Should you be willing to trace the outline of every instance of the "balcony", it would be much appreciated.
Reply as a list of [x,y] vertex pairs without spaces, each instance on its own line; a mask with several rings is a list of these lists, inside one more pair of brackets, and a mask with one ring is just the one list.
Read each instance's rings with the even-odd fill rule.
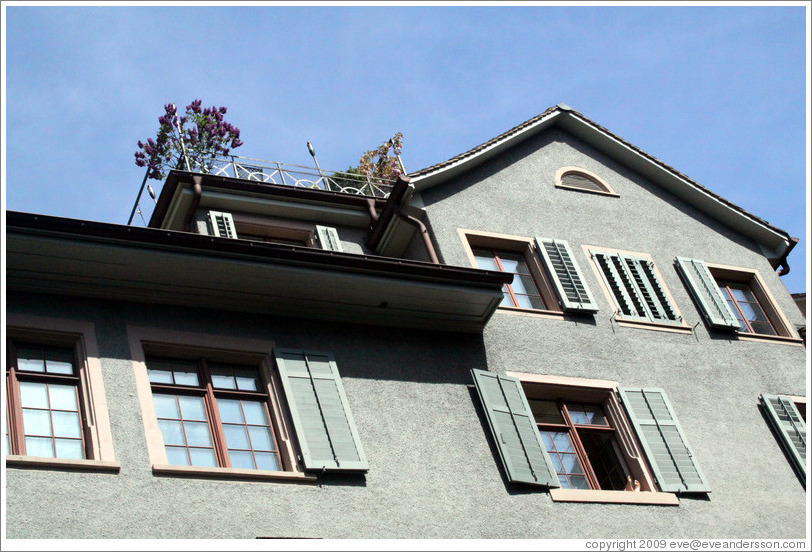
[[[244,157],[229,155],[229,156],[196,160],[189,159],[189,171],[241,179],[255,182],[321,190],[386,199],[392,191],[394,181],[338,171],[334,171]],[[183,164],[178,168],[182,170],[186,168]]]

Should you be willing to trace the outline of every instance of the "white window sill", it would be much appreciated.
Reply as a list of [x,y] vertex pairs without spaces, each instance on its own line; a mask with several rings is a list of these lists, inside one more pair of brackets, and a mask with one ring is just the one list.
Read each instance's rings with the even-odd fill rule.
[[234,468],[185,466],[177,465],[153,464],[152,469],[154,474],[185,476],[238,479],[271,480],[310,483],[314,483],[318,480],[316,476],[299,472],[272,471]]
[[799,338],[784,336],[775,336],[759,334],[736,332],[735,337],[730,340],[747,341],[768,342],[802,346],[804,345],[804,340]]
[[94,471],[100,471],[119,472],[121,467],[119,462],[91,460],[93,459],[67,459],[40,457],[17,455],[6,455],[6,467],[34,467],[50,469]]
[[560,502],[601,503],[658,505],[679,506],[679,500],[675,494],[659,492],[646,492],[602,490],[587,490],[554,488],[549,490],[553,501]]

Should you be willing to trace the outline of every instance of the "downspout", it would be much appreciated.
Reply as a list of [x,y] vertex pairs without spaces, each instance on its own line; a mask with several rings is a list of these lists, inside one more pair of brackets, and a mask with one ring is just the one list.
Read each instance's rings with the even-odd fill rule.
[[433,264],[440,264],[426,227],[420,220],[404,212],[402,209],[398,208],[396,214],[400,219],[416,227],[420,233],[430,259]]
[[184,228],[186,232],[192,232],[192,221],[195,213],[200,203],[202,195],[202,176],[196,175],[192,176],[193,184],[192,189],[193,193],[193,197],[185,217]]
[[781,268],[778,272],[779,277],[789,274],[790,269],[787,258],[789,254],[795,246],[799,242],[799,238],[794,237],[790,237],[790,244],[786,251],[779,261],[777,265]]

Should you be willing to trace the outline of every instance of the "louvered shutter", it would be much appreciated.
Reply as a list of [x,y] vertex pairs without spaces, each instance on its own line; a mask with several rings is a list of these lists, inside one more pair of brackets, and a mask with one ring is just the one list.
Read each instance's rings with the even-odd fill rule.
[[543,445],[536,423],[518,379],[511,377],[474,369],[472,373],[477,391],[483,406],[492,433],[509,481],[526,483],[551,487],[560,487],[557,475]]
[[806,466],[806,429],[804,421],[792,400],[784,396],[762,394],[760,398],[768,416],[769,421],[775,430],[781,437],[781,441],[792,462],[803,478],[805,484]]
[[214,211],[209,211],[209,216],[211,224],[212,232],[214,236],[237,239],[237,235],[232,216],[230,213]]
[[739,323],[722,294],[714,278],[703,261],[684,257],[676,257],[675,261],[678,271],[683,278],[691,295],[709,326],[719,329],[736,329],[740,327]]
[[316,228],[319,241],[322,249],[341,252],[343,251],[341,243],[336,228],[317,225]]
[[661,491],[668,492],[710,492],[710,488],[704,477],[666,395],[662,389],[645,388],[641,389],[621,388],[619,392],[622,403],[636,432]]
[[655,272],[653,263],[646,258],[619,254],[618,253],[590,252],[596,260],[604,281],[611,291],[620,312],[625,318],[644,320],[654,322],[679,322],[676,311],[668,297],[663,286]]
[[572,253],[567,241],[536,237],[536,246],[546,267],[559,299],[562,309],[567,312],[575,312],[594,313],[599,310],[586,283],[582,273]]
[[278,349],[274,353],[301,450],[305,468],[309,470],[348,471],[368,471],[368,465],[335,362],[331,354],[289,349]]

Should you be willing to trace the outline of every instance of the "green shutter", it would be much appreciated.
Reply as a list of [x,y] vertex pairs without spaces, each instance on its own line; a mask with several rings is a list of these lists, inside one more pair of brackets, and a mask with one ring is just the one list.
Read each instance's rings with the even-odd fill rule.
[[806,465],[806,430],[805,423],[794,403],[788,397],[782,396],[762,394],[760,398],[772,426],[781,438],[781,442],[795,467],[801,476],[805,485]]
[[698,308],[710,327],[720,329],[737,329],[741,326],[722,295],[714,278],[703,261],[684,257],[676,257],[675,264]]
[[212,235],[216,236],[236,239],[237,235],[232,216],[230,213],[214,211],[209,211],[209,215],[212,229]]
[[546,267],[559,299],[562,309],[567,312],[597,313],[598,308],[588,287],[581,271],[572,253],[567,241],[536,237],[536,246]]
[[620,255],[597,252],[591,252],[595,259],[605,283],[610,290],[620,313],[624,318],[646,319],[641,299],[631,281],[631,276]]
[[331,354],[289,349],[276,349],[275,355],[279,371],[306,469],[311,470],[346,471],[368,470],[368,465],[335,362]]
[[316,228],[319,241],[321,245],[322,249],[340,252],[343,251],[341,243],[336,228],[317,225]]
[[620,397],[645,453],[661,491],[668,492],[710,492],[710,488],[703,475],[666,395],[662,389],[627,389],[619,389]]
[[557,475],[543,445],[536,423],[518,379],[511,377],[474,369],[472,373],[477,391],[483,406],[492,433],[509,481],[526,483],[551,487],[560,487]]

